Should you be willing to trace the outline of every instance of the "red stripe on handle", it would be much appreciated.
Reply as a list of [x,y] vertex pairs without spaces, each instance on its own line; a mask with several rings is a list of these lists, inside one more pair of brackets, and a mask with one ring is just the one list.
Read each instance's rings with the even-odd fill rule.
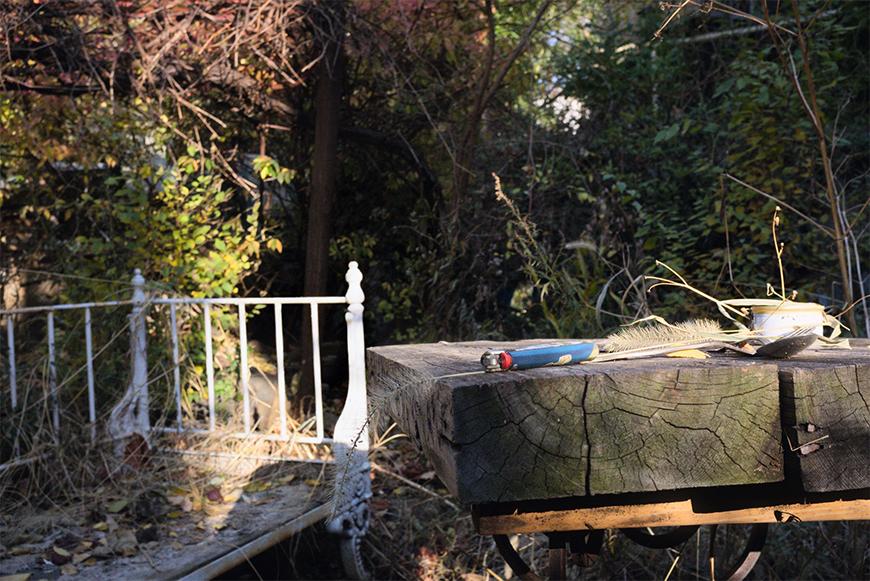
[[513,362],[511,355],[507,352],[501,352],[499,355],[499,365],[502,370],[509,370]]

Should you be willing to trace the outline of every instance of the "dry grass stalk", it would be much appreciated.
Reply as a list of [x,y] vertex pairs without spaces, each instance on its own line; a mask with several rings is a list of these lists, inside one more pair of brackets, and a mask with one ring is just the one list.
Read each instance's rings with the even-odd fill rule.
[[[734,334],[724,331],[717,322],[707,319],[698,319],[672,324],[655,316],[654,324],[648,325],[632,324],[615,333],[608,336],[605,341],[605,350],[609,352],[624,352],[639,349],[644,349],[683,343],[694,343],[708,341],[730,341],[735,339]],[[640,323],[649,320],[649,318],[636,322]]]

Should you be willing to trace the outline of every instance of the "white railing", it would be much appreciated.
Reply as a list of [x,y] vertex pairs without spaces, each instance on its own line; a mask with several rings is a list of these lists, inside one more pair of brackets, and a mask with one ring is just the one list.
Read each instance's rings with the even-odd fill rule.
[[[174,389],[179,411],[175,428],[160,428],[165,431],[211,432],[216,428],[215,407],[215,381],[213,359],[211,305],[238,305],[240,373],[240,385],[243,398],[244,431],[233,435],[249,437],[253,433],[251,422],[252,416],[247,374],[243,371],[248,368],[248,350],[246,318],[246,306],[273,305],[275,321],[275,344],[277,368],[277,383],[280,423],[280,436],[261,435],[257,437],[281,441],[293,440],[298,443],[331,443],[332,439],[324,437],[324,429],[318,307],[323,304],[347,304],[346,297],[284,297],[280,298],[242,298],[210,299],[182,298],[156,298],[151,303],[169,305],[173,364]],[[292,436],[288,432],[286,410],[286,380],[283,357],[284,345],[282,307],[286,305],[298,305],[309,304],[311,318],[313,374],[315,399],[315,420],[316,438]],[[200,305],[203,309],[205,337],[206,376],[209,407],[209,430],[185,429],[180,412],[181,392],[178,333],[176,322],[176,305]]]
[[[147,296],[144,279],[137,269],[132,280],[132,300],[125,300],[18,308],[0,311],[0,317],[5,317],[10,404],[13,417],[19,410],[18,374],[15,337],[16,318],[26,314],[46,313],[48,402],[55,442],[59,440],[61,431],[61,400],[58,382],[55,341],[55,313],[79,309],[84,312],[84,335],[89,427],[92,440],[96,441],[98,430],[92,325],[92,310],[109,307],[132,306],[129,318],[130,346],[130,383],[122,401],[116,405],[106,427],[111,438],[118,440],[136,431],[148,439],[153,432],[170,433],[205,434],[221,431],[221,435],[308,444],[332,444],[341,437],[349,447],[367,449],[365,373],[362,316],[364,295],[360,285],[362,276],[355,262],[350,262],[346,277],[349,287],[346,296],[236,298],[174,298]],[[287,394],[284,364],[284,336],[282,312],[284,305],[308,305],[311,322],[312,360],[315,404],[314,437],[289,432],[287,420]],[[248,381],[247,306],[272,305],[274,310],[278,410],[280,425],[278,434],[256,433],[252,424],[251,396]],[[325,435],[319,329],[319,306],[331,304],[347,304],[349,381],[347,400],[336,430],[341,431],[342,418],[350,428],[329,438]],[[212,305],[236,305],[238,313],[239,355],[239,378],[244,418],[242,431],[223,430],[217,424],[212,318]],[[154,305],[168,305],[172,379],[176,413],[174,426],[150,426],[148,410],[148,379],[146,312]],[[180,306],[198,306],[202,308],[208,412],[207,428],[197,427],[184,419],[178,312]],[[11,461],[0,464],[0,471],[23,462],[26,455],[16,449]],[[121,404],[126,398],[128,405],[120,410]]]

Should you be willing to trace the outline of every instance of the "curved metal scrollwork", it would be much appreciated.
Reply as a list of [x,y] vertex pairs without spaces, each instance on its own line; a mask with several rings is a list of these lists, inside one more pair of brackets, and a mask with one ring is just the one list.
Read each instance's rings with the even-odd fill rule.
[[496,546],[500,554],[516,576],[523,581],[541,581],[541,578],[531,570],[529,566],[523,560],[514,548],[507,535],[493,535]]
[[691,526],[681,526],[665,533],[655,535],[644,532],[644,529],[621,529],[621,532],[632,541],[645,547],[657,549],[663,549],[673,547],[682,543],[689,539],[698,530],[699,526],[693,525]]
[[[746,546],[734,566],[729,569],[727,575],[715,577],[731,581],[741,581],[746,578],[757,563],[760,558],[766,539],[768,528],[767,523],[757,523],[752,526]],[[709,544],[709,558],[714,567],[716,562],[715,555],[715,543],[718,526],[714,524],[711,528]]]

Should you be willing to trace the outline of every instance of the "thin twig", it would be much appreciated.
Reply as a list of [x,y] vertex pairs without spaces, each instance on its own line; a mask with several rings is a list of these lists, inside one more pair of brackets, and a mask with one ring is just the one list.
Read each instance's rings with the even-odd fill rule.
[[833,231],[828,227],[823,225],[810,217],[793,206],[776,197],[769,194],[727,173],[723,175],[736,183],[760,195],[778,203],[783,207],[792,211],[822,231],[829,236],[834,237]]

